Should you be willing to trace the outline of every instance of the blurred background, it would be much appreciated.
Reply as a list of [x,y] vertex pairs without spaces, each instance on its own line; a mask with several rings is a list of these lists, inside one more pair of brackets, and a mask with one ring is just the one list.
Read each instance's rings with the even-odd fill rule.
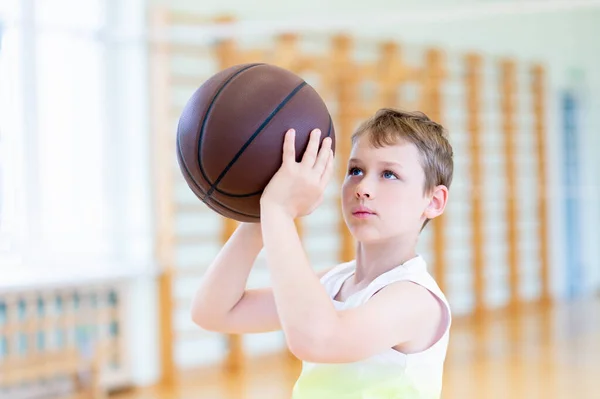
[[[189,304],[204,271],[236,225],[210,211],[187,188],[176,163],[174,141],[179,112],[194,90],[212,74],[230,65],[257,61],[277,64],[298,73],[324,97],[333,117],[339,143],[336,177],[321,208],[298,224],[314,270],[353,258],[353,244],[340,216],[338,189],[349,149],[348,139],[357,124],[383,105],[422,111],[447,127],[455,153],[455,175],[446,214],[426,227],[419,248],[453,308],[454,318],[444,380],[443,398],[598,398],[595,381],[600,373],[600,159],[600,46],[600,1],[376,0],[355,3],[338,0],[287,2],[268,0],[243,1],[139,0],[1,0],[0,5],[0,398],[82,397],[149,398],[288,398],[301,364],[286,351],[282,333],[229,336],[203,331],[190,322]],[[252,288],[270,283],[261,253],[248,282]]]

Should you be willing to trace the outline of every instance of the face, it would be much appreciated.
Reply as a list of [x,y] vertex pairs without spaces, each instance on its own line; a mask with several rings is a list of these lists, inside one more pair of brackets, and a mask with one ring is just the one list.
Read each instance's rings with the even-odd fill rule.
[[346,177],[342,186],[342,205],[344,218],[351,232],[359,242],[373,242],[398,237],[417,237],[426,218],[432,218],[442,213],[448,191],[443,186],[437,187],[430,195],[425,195],[423,188],[425,177],[420,161],[420,156],[416,146],[408,142],[401,142],[395,145],[376,148],[369,143],[368,137],[361,136],[353,147],[349,159]]

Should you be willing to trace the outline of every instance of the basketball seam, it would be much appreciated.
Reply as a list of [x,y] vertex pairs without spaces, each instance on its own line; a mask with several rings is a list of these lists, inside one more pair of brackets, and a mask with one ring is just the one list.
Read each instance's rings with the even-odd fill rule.
[[[260,190],[256,192],[245,194],[237,194],[229,193],[225,191],[215,188],[214,192],[215,191],[221,194],[226,195],[233,198],[246,198],[254,196],[261,194],[265,190]],[[328,115],[329,117],[329,123],[328,132],[326,136],[326,137],[330,137],[331,136],[332,126],[332,119],[330,115]]]
[[[207,201],[208,198],[201,187],[191,174],[185,160],[181,147],[180,134],[177,134],[176,140],[177,142],[177,147],[180,163],[183,167],[190,180],[198,190],[201,193],[205,194],[205,197],[201,199],[205,204],[218,213],[218,210],[214,209]],[[241,69],[230,76],[216,92],[203,118],[202,126],[204,126],[208,113],[216,98],[225,87],[231,80],[245,71],[256,66],[265,65],[261,63],[253,64]],[[255,218],[259,218],[259,215],[248,214],[234,210],[215,198],[210,197],[210,199],[227,210],[240,215]],[[199,168],[205,180],[209,183],[211,183],[202,167],[201,163],[199,162]],[[200,152],[201,143],[200,139],[198,149]],[[178,127],[179,130],[180,125]],[[202,127],[200,131],[202,131]]]
[[329,118],[329,123],[328,132],[326,137],[330,137],[331,136],[332,126],[332,119],[330,114],[328,114]]
[[270,114],[244,144],[224,169],[211,186],[206,195],[208,197],[210,197],[220,182],[235,163],[239,159],[246,149],[283,107],[307,84],[304,80],[295,89],[290,92]]
[[199,169],[203,177],[209,184],[213,185],[207,175],[204,169],[200,160],[200,155],[202,144],[202,138],[203,134],[208,118],[208,116],[215,103],[217,98],[225,88],[234,78],[239,76],[244,72],[252,68],[259,66],[264,65],[263,63],[256,63],[247,66],[241,69],[230,76],[222,85],[217,91],[214,95],[203,117],[201,126],[200,126],[198,134],[198,154],[197,158],[198,164]]
[[[249,218],[259,219],[260,217],[259,215],[244,213],[236,210],[224,204],[215,197],[205,197],[202,201],[210,208],[215,212],[220,213],[220,211],[213,206],[210,202],[211,201],[226,209],[227,210],[239,215],[244,216],[251,217]],[[185,171],[190,180],[193,181],[196,187],[200,193],[206,195],[200,186],[198,186],[189,172],[186,166]]]

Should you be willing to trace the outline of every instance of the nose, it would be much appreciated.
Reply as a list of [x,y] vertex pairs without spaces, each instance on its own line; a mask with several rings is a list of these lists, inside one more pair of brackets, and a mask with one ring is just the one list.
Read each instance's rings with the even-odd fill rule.
[[372,189],[366,184],[364,179],[361,183],[356,186],[355,195],[357,199],[369,199],[373,197]]

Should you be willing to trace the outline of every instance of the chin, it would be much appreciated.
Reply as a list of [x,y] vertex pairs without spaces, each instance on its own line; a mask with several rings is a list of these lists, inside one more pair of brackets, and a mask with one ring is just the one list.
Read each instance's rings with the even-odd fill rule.
[[354,239],[358,242],[365,244],[369,244],[382,243],[391,240],[405,238],[407,237],[407,231],[401,231],[377,228],[370,224],[366,223],[346,222],[348,228]]
[[347,224],[348,228],[355,240],[356,240],[362,243],[366,243],[379,241],[383,238],[380,232],[372,226],[364,224]]

